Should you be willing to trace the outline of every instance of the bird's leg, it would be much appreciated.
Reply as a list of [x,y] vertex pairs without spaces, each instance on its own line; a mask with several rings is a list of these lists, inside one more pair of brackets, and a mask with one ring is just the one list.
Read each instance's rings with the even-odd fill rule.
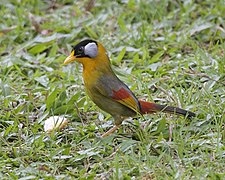
[[113,115],[114,120],[115,124],[111,129],[104,133],[101,137],[105,137],[108,136],[114,132],[118,129],[119,129],[124,119],[124,117],[117,115]]
[[103,134],[101,137],[107,137],[108,136],[117,130],[120,126],[121,125],[114,125],[113,128],[112,128]]

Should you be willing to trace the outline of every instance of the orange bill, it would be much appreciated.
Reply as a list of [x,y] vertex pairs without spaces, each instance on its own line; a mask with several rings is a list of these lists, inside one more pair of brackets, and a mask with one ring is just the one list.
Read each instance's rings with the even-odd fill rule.
[[75,53],[73,49],[71,53],[65,60],[64,63],[65,65],[70,63],[74,61],[75,61],[76,57],[75,55],[74,57],[74,53]]

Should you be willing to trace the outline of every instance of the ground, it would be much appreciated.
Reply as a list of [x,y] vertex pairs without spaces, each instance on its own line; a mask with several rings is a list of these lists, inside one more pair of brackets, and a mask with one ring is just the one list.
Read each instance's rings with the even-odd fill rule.
[[[224,161],[225,157],[225,59],[224,55],[225,45],[224,41],[225,37],[225,4],[223,0],[189,1],[182,1],[164,0],[160,1],[140,0],[122,0],[112,1],[98,0],[72,1],[68,0],[58,1],[2,0],[1,4],[0,19],[0,87],[0,179],[148,179],[224,179],[225,173]],[[90,38],[99,41],[106,47],[114,70],[120,79],[124,81],[139,98],[163,104],[178,106],[196,113],[197,117],[192,119],[161,113],[125,120],[119,131],[108,137],[102,139],[100,135],[113,126],[113,118],[96,107],[86,95],[82,80],[82,68],[77,62],[66,66],[62,63],[71,50],[72,46],[86,38]],[[45,132],[43,127],[45,119],[54,115],[59,115],[67,118],[69,122],[68,126],[61,131],[56,131],[49,134]]]

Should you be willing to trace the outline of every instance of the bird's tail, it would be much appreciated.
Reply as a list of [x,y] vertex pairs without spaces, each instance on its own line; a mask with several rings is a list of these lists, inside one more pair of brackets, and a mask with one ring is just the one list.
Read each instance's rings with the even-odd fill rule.
[[172,114],[176,114],[186,116],[189,118],[197,116],[196,115],[196,114],[192,112],[188,111],[185,110],[177,107],[170,106],[157,104],[149,102],[147,102],[139,100],[139,101],[141,108],[141,113],[144,114],[150,114],[156,112],[163,111],[161,112],[166,112]]

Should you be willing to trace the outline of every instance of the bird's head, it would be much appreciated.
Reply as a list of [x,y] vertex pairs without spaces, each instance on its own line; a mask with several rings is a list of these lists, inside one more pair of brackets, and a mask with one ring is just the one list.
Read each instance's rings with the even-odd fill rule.
[[73,48],[70,55],[65,59],[64,64],[68,64],[74,61],[76,61],[82,63],[84,66],[89,65],[93,63],[109,62],[107,54],[105,49],[100,43],[93,40],[87,39],[89,40],[84,40],[79,43],[73,47]]

